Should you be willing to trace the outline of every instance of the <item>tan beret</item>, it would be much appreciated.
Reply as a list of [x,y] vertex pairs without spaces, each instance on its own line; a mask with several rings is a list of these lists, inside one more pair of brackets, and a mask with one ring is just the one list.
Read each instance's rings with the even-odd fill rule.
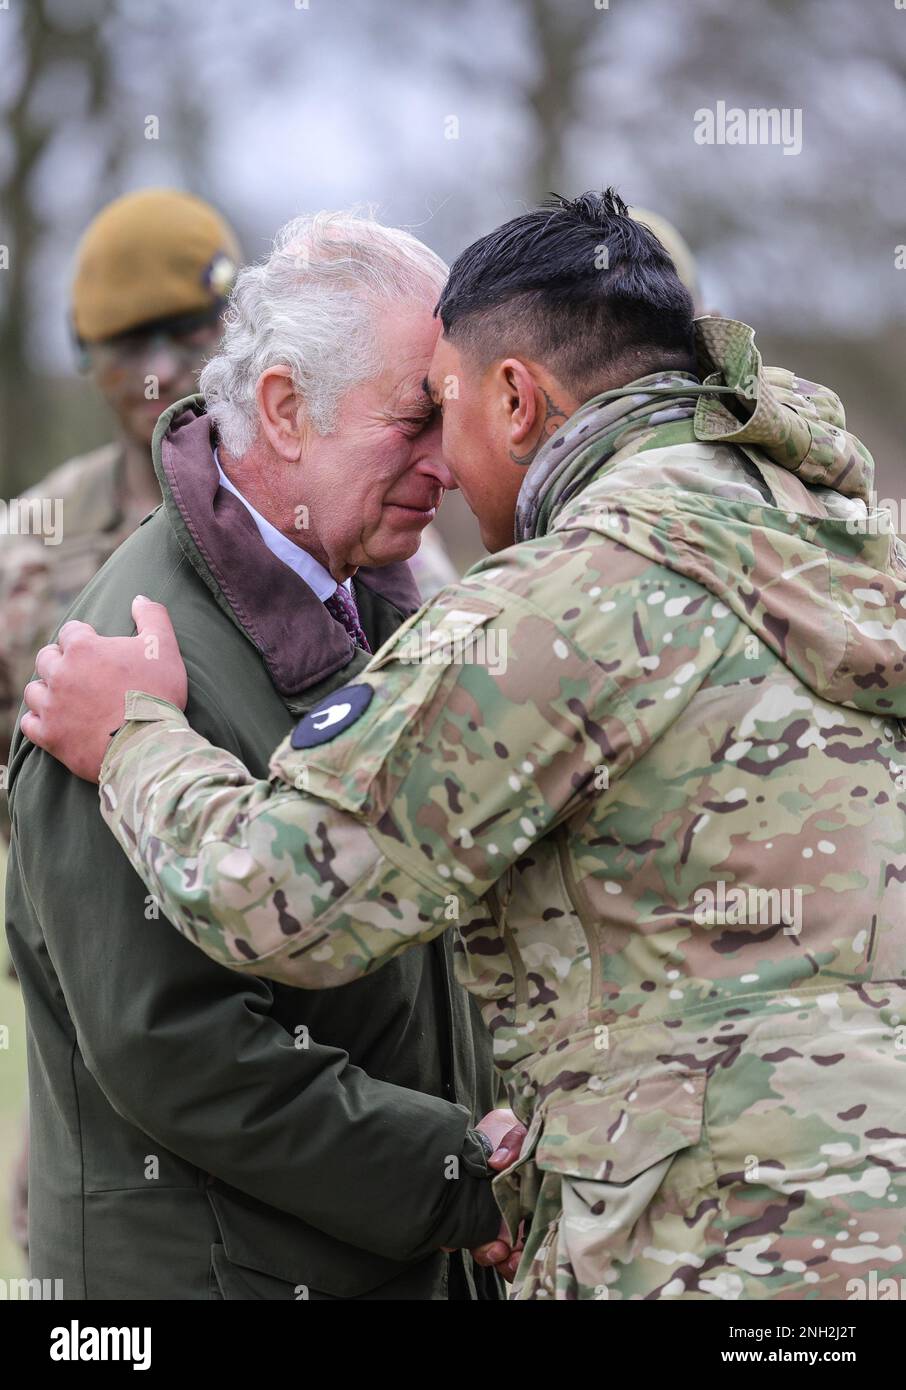
[[680,279],[691,295],[696,308],[698,310],[699,290],[697,267],[695,259],[688,244],[676,227],[665,218],[644,208],[633,206],[628,209],[630,216],[653,232],[673,261]]
[[99,342],[154,321],[214,309],[229,293],[238,271],[240,252],[233,230],[210,205],[187,193],[171,189],[145,189],[122,196],[105,207],[89,225],[77,249],[72,295],[73,322],[78,337],[85,342]]

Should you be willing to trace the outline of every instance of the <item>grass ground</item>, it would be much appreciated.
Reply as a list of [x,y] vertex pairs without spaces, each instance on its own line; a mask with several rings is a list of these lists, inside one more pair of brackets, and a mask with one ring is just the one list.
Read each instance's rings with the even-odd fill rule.
[[[7,955],[4,935],[0,933],[0,1049],[0,1280],[17,1277],[25,1273],[23,1256],[10,1238],[8,1197],[11,1170],[19,1149],[26,1088],[26,1058],[24,1013],[18,986],[6,978]],[[0,849],[0,906],[3,901],[3,884],[5,857]]]

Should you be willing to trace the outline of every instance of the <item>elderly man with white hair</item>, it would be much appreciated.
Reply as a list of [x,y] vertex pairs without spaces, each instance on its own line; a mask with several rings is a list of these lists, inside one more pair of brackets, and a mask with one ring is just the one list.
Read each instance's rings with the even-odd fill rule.
[[[512,1253],[503,1241],[489,1178],[515,1154],[521,1136],[509,1111],[495,1110],[489,1044],[474,1008],[455,983],[445,937],[418,949],[344,991],[303,991],[235,975],[204,957],[166,924],[148,931],[158,908],[102,823],[93,789],[18,735],[11,764],[14,816],[7,916],[11,950],[28,1009],[32,1150],[31,1275],[60,1280],[68,1299],[429,1299],[493,1297]],[[188,663],[188,718],[196,729],[264,776],[271,751],[306,710],[349,681],[420,601],[406,564],[451,483],[422,383],[439,329],[432,312],[445,276],[445,265],[415,238],[371,221],[324,213],[288,224],[267,260],[240,273],[221,349],[202,373],[202,393],[166,410],[155,432],[154,457],[164,501],[89,585],[69,614],[112,636],[133,632],[129,603],[137,590],[167,605]]]

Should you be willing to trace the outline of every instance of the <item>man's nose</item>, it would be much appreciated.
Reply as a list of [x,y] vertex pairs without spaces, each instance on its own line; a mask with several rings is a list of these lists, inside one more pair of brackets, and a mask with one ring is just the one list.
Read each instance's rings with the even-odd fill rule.
[[458,490],[458,485],[445,459],[442,449],[442,432],[437,421],[417,439],[414,455],[414,464],[417,470],[424,475],[433,477],[445,491]]

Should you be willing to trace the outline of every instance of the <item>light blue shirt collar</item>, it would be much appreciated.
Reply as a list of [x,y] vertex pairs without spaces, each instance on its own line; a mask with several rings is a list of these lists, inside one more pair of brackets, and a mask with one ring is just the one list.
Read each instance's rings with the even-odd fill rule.
[[[212,452],[218,471],[220,484],[240,500],[251,516],[264,543],[273,554],[290,568],[309,586],[322,603],[337,591],[338,584],[326,569],[305,550],[285,536],[255,509],[222,470],[216,447]],[[351,582],[346,580],[346,588],[351,590]]]

